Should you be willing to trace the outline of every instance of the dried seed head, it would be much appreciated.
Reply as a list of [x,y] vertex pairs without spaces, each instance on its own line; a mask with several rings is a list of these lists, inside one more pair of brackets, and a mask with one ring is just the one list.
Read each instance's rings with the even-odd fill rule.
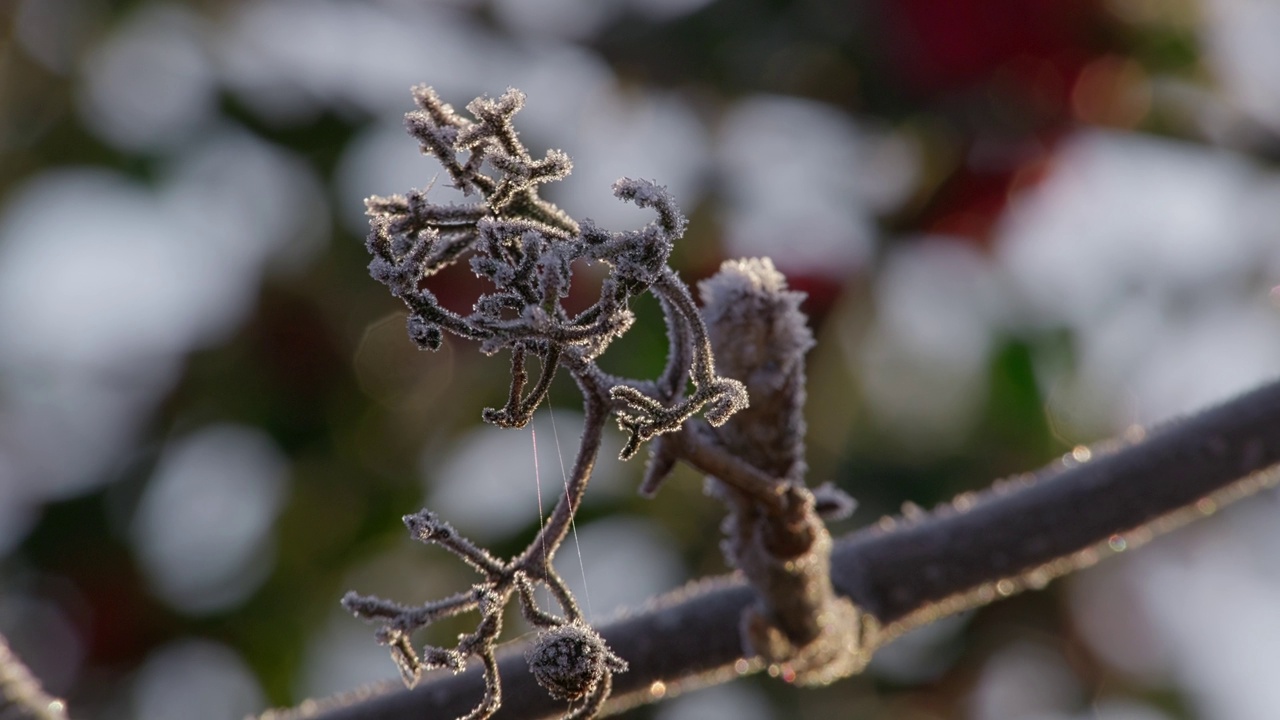
[[611,652],[597,633],[585,624],[569,623],[540,633],[537,640],[526,656],[531,672],[539,684],[546,689],[552,697],[560,700],[577,701],[593,692],[608,670],[619,672],[626,670],[626,663]]

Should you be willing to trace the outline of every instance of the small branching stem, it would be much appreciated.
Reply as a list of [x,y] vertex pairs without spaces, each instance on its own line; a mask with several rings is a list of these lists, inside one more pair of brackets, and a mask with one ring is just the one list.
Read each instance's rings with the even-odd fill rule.
[[582,500],[598,454],[607,417],[607,406],[598,394],[584,392],[584,403],[585,417],[583,434],[564,494],[560,496],[547,521],[522,555],[514,563],[532,574],[543,560],[540,547],[558,548],[570,531],[573,519]]

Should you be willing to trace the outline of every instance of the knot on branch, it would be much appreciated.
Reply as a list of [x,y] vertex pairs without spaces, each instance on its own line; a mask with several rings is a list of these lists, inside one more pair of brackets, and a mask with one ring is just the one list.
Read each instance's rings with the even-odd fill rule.
[[860,671],[869,660],[877,621],[837,594],[830,579],[832,539],[818,514],[813,493],[794,484],[787,489],[784,510],[776,515],[743,509],[731,514],[727,525],[732,535],[725,546],[732,560],[757,589],[758,601],[744,612],[740,629],[748,652],[784,669],[786,678],[805,685],[823,685]]

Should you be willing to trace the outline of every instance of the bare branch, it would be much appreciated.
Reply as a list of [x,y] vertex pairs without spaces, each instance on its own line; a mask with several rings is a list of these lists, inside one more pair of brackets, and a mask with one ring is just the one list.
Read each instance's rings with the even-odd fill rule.
[[909,627],[923,623],[920,612],[952,612],[1021,590],[1040,586],[1054,578],[1089,565],[1115,552],[1110,546],[1130,548],[1280,481],[1280,382],[1274,382],[1193,416],[1145,430],[1135,428],[1122,438],[1091,448],[1081,447],[1037,473],[1011,478],[981,493],[962,496],[918,522],[898,521],[895,527],[877,527],[860,532],[835,552],[841,557],[833,578],[839,589],[884,623]]
[[[833,577],[837,590],[880,623],[882,630],[870,643],[879,646],[915,625],[1032,588],[1116,553],[1121,537],[1128,549],[1193,519],[1211,514],[1223,505],[1280,482],[1280,382],[1275,382],[1181,421],[1128,435],[1121,441],[1075,453],[1037,472],[999,483],[983,493],[965,495],[917,520],[885,521],[839,540],[832,555]],[[599,629],[606,645],[630,664],[629,672],[613,677],[614,702],[647,703],[652,682],[662,681],[669,690],[683,682],[701,684],[736,678],[735,663],[743,670],[758,669],[758,664],[743,663],[738,617],[757,597],[740,579],[720,578],[702,582],[649,603],[645,610]],[[394,720],[464,714],[483,690],[479,668],[457,676],[430,674],[416,691],[393,690],[314,703],[305,711],[269,713],[263,719]],[[556,716],[565,710],[536,684],[517,645],[499,654],[506,702],[495,718],[535,718]]]

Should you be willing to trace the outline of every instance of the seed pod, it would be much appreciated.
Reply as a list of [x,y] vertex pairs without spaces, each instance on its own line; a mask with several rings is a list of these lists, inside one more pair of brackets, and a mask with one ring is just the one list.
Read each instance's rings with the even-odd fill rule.
[[609,650],[600,636],[587,625],[575,622],[542,631],[526,656],[532,674],[539,684],[546,689],[553,698],[573,702],[591,694],[608,671],[618,672],[625,671],[627,664]]

